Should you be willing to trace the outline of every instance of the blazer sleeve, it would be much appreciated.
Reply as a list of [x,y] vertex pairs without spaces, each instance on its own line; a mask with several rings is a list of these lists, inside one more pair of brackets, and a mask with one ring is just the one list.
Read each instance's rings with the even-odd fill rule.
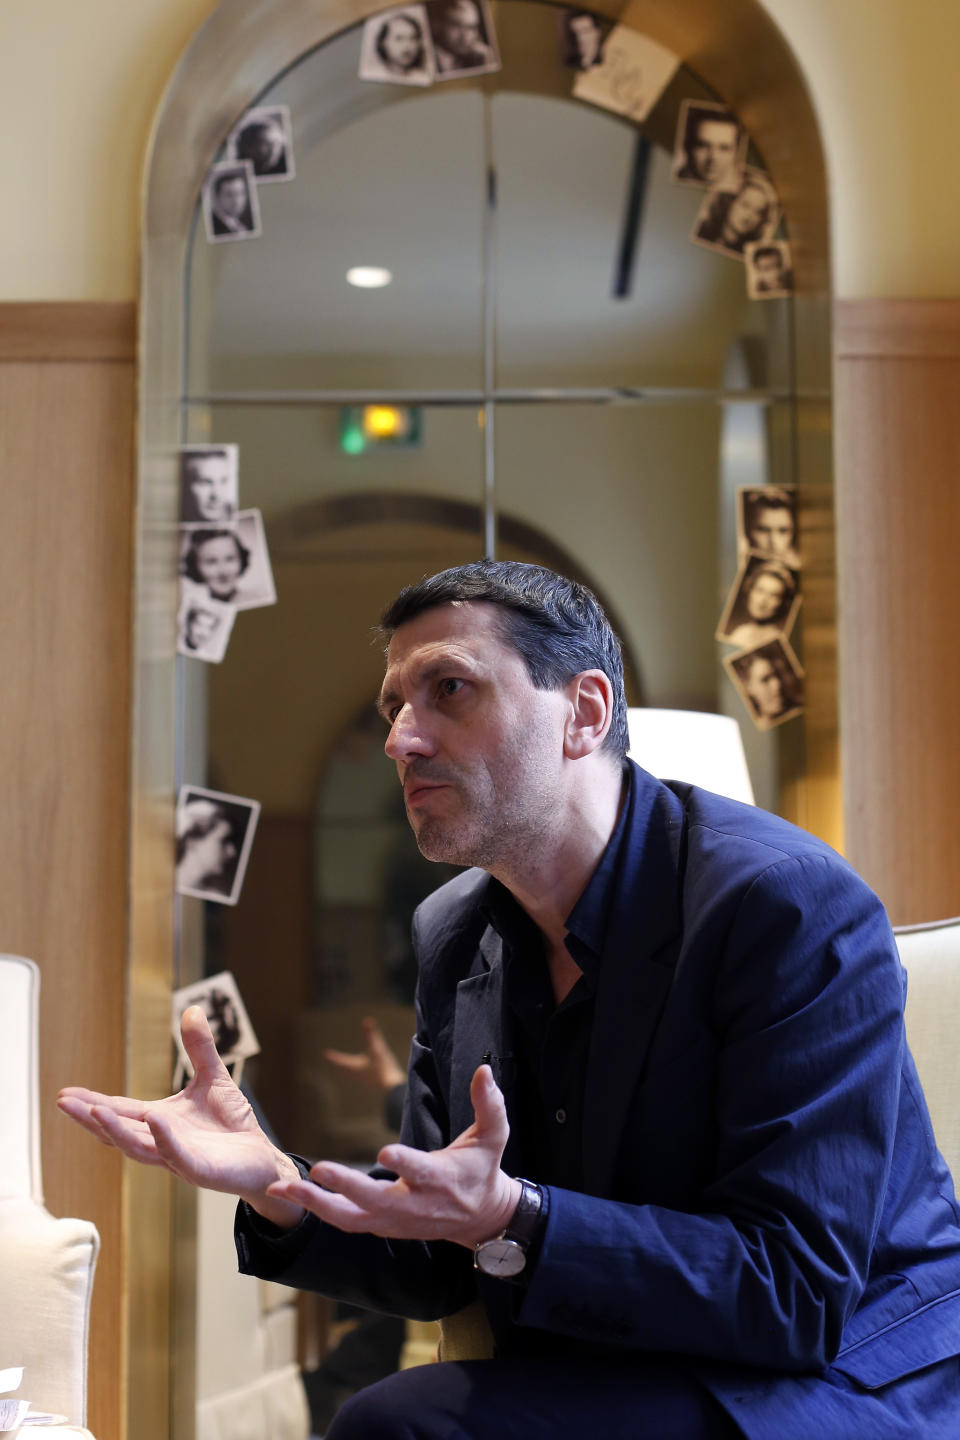
[[790,1371],[822,1368],[836,1355],[843,1327],[864,1289],[891,1164],[897,1121],[904,1041],[902,972],[886,918],[874,894],[836,857],[806,855],[777,861],[750,883],[705,982],[716,1041],[714,1150],[695,1204],[682,1210],[654,1204],[627,1204],[553,1188],[540,1258],[517,1313],[518,1323],[610,1345],[687,1354]]

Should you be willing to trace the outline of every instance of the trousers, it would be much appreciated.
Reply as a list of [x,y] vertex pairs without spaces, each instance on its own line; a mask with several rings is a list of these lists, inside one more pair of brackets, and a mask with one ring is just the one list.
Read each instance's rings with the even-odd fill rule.
[[692,1375],[673,1363],[642,1359],[617,1364],[523,1357],[434,1363],[398,1372],[352,1396],[338,1412],[325,1440],[535,1440],[587,1440],[601,1436],[606,1440],[742,1440],[742,1431]]

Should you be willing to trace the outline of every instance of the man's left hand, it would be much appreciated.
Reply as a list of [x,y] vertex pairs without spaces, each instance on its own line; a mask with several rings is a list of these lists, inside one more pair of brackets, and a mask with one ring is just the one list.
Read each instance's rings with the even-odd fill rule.
[[310,1169],[310,1181],[287,1180],[270,1185],[268,1194],[303,1206],[321,1219],[347,1232],[365,1232],[388,1238],[451,1241],[473,1249],[476,1244],[498,1235],[509,1224],[521,1196],[520,1182],[507,1176],[499,1167],[509,1133],[504,1099],[487,1064],[475,1070],[470,1089],[475,1121],[446,1148],[428,1153],[393,1142],[379,1151],[378,1162],[396,1174],[396,1180],[378,1180],[334,1162],[319,1162]]

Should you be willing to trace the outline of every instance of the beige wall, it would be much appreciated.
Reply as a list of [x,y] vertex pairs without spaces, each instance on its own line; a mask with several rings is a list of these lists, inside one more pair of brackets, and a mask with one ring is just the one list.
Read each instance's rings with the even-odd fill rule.
[[[0,299],[128,299],[136,295],[138,258],[137,220],[140,177],[151,121],[178,57],[215,5],[213,0],[86,0],[38,0],[6,9],[0,65],[5,103],[28,139],[5,154],[4,197],[17,222],[4,227],[0,240]],[[960,47],[960,5],[941,0],[762,0],[798,56],[821,121],[830,177],[835,289],[840,298],[960,295],[960,191],[953,180],[960,166],[960,126],[956,125],[953,70]]]

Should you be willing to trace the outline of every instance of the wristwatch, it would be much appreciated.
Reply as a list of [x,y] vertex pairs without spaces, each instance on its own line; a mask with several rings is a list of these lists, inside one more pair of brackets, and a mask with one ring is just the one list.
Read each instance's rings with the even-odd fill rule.
[[499,1236],[480,1243],[475,1247],[474,1266],[487,1275],[502,1278],[510,1278],[522,1273],[527,1263],[527,1253],[536,1233],[543,1202],[543,1193],[539,1185],[521,1178],[521,1196],[511,1221]]

